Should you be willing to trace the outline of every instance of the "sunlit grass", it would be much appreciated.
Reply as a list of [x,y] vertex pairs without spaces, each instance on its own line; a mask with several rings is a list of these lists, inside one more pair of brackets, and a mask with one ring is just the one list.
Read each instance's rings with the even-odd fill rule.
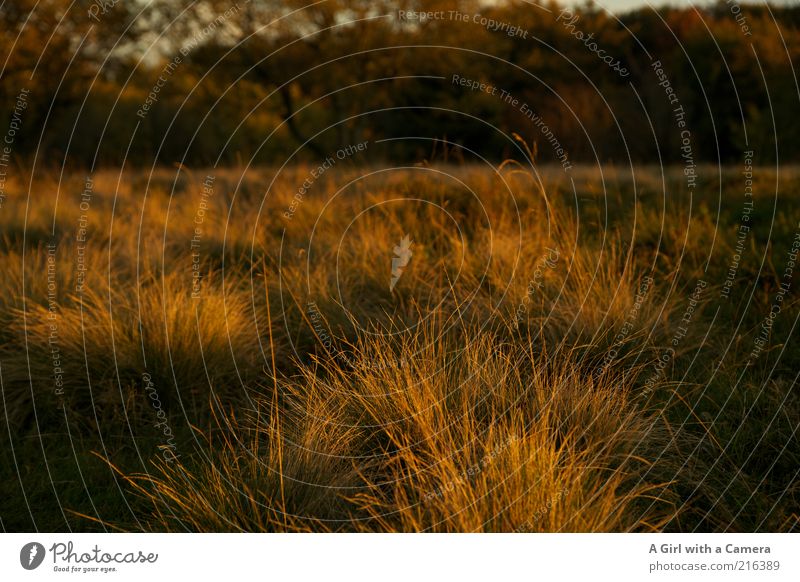
[[[733,300],[714,312],[732,246],[722,226],[715,233],[714,198],[693,200],[691,209],[678,193],[665,205],[650,192],[660,181],[647,172],[641,200],[627,200],[628,187],[603,194],[595,175],[581,169],[579,206],[563,180],[546,170],[542,182],[509,166],[499,176],[473,167],[449,168],[473,193],[421,171],[379,173],[333,198],[337,188],[360,174],[346,169],[319,181],[288,220],[284,214],[309,168],[294,167],[275,178],[266,170],[240,177],[232,170],[216,172],[213,192],[198,224],[203,172],[159,170],[150,180],[107,172],[95,175],[92,204],[85,212],[75,206],[84,178],[42,178],[29,202],[21,184],[10,184],[9,212],[2,213],[4,277],[0,283],[0,329],[4,411],[16,451],[74,459],[92,491],[115,474],[136,515],[119,509],[121,493],[107,491],[112,512],[95,511],[78,487],[65,502],[78,529],[98,527],[179,531],[649,531],[667,529],[791,529],[797,521],[797,483],[791,476],[800,448],[790,414],[799,409],[791,381],[759,366],[729,395],[742,370],[734,357],[714,371],[739,317],[747,316],[729,353],[746,355],[758,317]],[[687,332],[681,335],[668,366],[655,368],[683,318],[689,295],[700,277],[709,283]],[[145,388],[145,376],[153,383],[181,455],[164,460],[164,436],[152,427],[159,418]],[[413,239],[413,259],[396,286],[390,289],[392,247],[406,234]],[[764,241],[754,235],[740,283],[748,286]],[[54,390],[53,345],[58,347],[64,392]],[[32,437],[45,425],[56,439],[41,447]],[[4,523],[25,526],[26,513],[4,512]],[[79,250],[88,269],[80,292],[76,267]],[[81,214],[87,217],[87,242],[78,239]],[[774,459],[769,465],[751,457],[754,447]],[[754,303],[769,305],[769,289],[756,293]],[[46,500],[50,493],[39,484],[35,494]],[[50,265],[46,244],[57,244]],[[714,241],[717,254],[705,266]]]

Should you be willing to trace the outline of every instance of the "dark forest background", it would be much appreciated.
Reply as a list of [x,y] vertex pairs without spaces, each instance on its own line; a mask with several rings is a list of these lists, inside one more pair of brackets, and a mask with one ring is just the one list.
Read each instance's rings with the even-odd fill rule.
[[[330,1],[306,8],[298,1],[104,2],[20,0],[2,3],[0,134],[11,120],[17,96],[24,88],[31,92],[14,143],[14,158],[56,167],[167,164],[281,163],[286,159],[312,161],[350,143],[402,136],[424,136],[456,142],[495,160],[519,155],[501,132],[515,132],[537,147],[541,161],[556,160],[541,131],[516,108],[491,95],[452,84],[452,75],[483,81],[508,92],[538,113],[574,162],[679,163],[681,139],[668,101],[651,64],[659,60],[686,113],[696,160],[714,163],[740,160],[744,149],[756,150],[756,163],[799,161],[800,155],[800,118],[797,114],[798,87],[793,64],[800,50],[800,8],[743,4],[737,21],[738,6],[722,2],[708,8],[644,8],[614,17],[591,5],[578,8],[574,31],[557,19],[562,7],[552,3],[539,7],[522,2],[457,2],[459,12],[484,16],[525,30],[527,38],[489,30],[479,24],[446,19],[415,22],[398,18],[398,10],[453,10],[454,2]],[[631,72],[626,78],[616,73],[573,35],[575,29],[594,34],[597,43]],[[397,141],[390,152],[398,161],[447,154],[420,148],[420,142]],[[159,90],[146,111],[142,109],[156,86]]]

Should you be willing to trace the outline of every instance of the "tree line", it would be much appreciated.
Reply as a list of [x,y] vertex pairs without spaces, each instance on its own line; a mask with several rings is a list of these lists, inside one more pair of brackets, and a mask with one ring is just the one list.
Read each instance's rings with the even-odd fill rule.
[[[12,141],[14,159],[87,167],[184,163],[197,165],[321,160],[346,145],[381,142],[364,155],[402,161],[483,157],[492,160],[533,156],[542,162],[685,163],[688,142],[693,163],[736,163],[746,150],[755,152],[755,163],[798,161],[800,154],[798,107],[800,92],[793,65],[800,50],[800,8],[788,6],[738,4],[732,0],[704,7],[640,9],[614,16],[589,3],[577,8],[512,0],[488,4],[480,1],[332,0],[306,7],[302,1],[217,0],[185,1],[21,0],[0,6],[3,30],[0,134],[6,135],[21,91],[29,96]],[[531,149],[520,148],[514,133]]]

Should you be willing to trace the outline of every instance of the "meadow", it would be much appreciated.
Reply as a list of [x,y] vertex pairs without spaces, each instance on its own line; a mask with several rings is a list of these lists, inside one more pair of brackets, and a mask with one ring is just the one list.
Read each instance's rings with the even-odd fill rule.
[[797,531],[800,526],[799,346],[790,342],[799,315],[795,261],[800,243],[800,171],[791,167],[753,169],[700,167],[692,189],[680,168],[555,166],[421,164],[400,168],[358,167],[343,159],[330,167],[105,169],[91,174],[38,172],[29,180],[10,178],[0,216],[0,375],[2,398],[0,518],[6,531],[441,531],[445,532],[640,531]]

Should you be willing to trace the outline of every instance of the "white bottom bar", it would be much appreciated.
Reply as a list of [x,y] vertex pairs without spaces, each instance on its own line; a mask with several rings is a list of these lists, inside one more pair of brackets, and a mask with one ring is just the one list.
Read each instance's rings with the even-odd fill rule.
[[420,534],[5,534],[0,537],[0,580],[53,580],[80,579],[129,581],[180,579],[216,579],[245,580],[256,575],[258,580],[390,581],[429,580],[613,580],[617,581],[668,580],[741,580],[800,581],[800,536],[789,534],[469,534],[450,535]]

